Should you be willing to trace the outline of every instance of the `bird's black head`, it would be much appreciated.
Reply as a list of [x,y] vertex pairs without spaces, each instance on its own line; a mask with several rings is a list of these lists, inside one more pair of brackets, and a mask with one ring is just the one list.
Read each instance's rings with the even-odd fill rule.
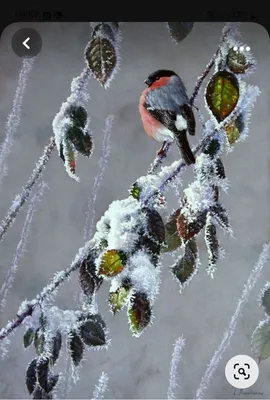
[[162,69],[160,70],[158,70],[149,75],[147,79],[144,82],[149,88],[154,82],[159,80],[160,78],[167,77],[176,76],[176,74],[174,71]]

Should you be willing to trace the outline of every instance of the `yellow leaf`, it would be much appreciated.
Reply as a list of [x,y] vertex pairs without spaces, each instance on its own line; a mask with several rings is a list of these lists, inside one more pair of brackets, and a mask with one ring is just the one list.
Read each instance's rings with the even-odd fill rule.
[[124,265],[126,261],[126,257],[125,256],[122,252],[115,250],[109,250],[103,255],[102,259],[98,274],[103,275],[107,277],[113,277],[121,273],[124,268]]

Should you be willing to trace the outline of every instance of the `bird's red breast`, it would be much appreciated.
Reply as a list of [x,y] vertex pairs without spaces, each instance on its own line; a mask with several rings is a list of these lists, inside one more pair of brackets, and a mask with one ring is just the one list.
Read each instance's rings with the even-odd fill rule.
[[150,88],[146,88],[142,93],[139,100],[139,110],[141,117],[144,129],[147,135],[155,139],[156,130],[162,126],[159,121],[158,121],[153,117],[151,115],[144,107],[146,100],[147,93],[152,89]]

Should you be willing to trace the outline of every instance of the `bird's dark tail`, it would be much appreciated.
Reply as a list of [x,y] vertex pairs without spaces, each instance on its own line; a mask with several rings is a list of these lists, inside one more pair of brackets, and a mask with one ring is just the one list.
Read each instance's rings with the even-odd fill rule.
[[180,152],[181,155],[186,165],[194,164],[195,162],[195,158],[193,153],[191,149],[188,141],[187,138],[186,130],[182,130],[174,134],[175,136],[176,143]]

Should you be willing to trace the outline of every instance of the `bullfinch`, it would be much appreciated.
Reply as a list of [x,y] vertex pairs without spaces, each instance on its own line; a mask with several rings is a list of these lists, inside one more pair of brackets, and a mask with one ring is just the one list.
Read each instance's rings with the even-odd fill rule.
[[175,141],[180,151],[182,157],[186,165],[195,164],[195,159],[187,139],[187,132],[191,135],[195,135],[195,129],[196,125],[193,111],[188,98],[186,89],[182,80],[176,73],[170,70],[159,70],[150,74],[144,82],[148,87],[141,94],[139,102],[139,110],[146,134],[158,141],[164,143],[158,153],[160,155],[163,151],[166,143]]

